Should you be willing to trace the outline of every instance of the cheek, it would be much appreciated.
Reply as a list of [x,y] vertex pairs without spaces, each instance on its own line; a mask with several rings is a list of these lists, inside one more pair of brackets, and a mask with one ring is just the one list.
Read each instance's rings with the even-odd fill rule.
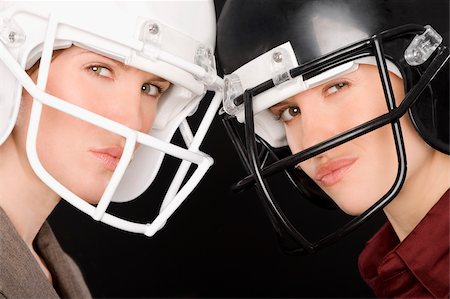
[[401,79],[395,75],[391,75],[390,78],[391,78],[391,82],[394,93],[395,100],[397,107],[402,102],[405,96],[404,85],[402,79]]
[[38,151],[40,155],[49,156],[68,153],[76,147],[76,143],[81,140],[80,135],[82,136],[88,134],[88,124],[78,119],[49,107],[44,107],[42,113],[38,133],[38,139],[37,141]]
[[76,122],[72,118],[65,114],[48,107],[43,107],[36,144],[37,151],[39,159],[45,170],[53,177],[67,187],[70,181],[65,179],[68,174],[66,169],[71,169],[70,176],[73,176],[78,173],[79,165],[82,165],[79,160],[81,144],[79,144],[80,138],[79,134],[88,133],[79,126],[80,122]]
[[103,88],[99,85],[95,85],[96,80],[93,80],[85,75],[81,70],[78,70],[76,66],[68,65],[65,66],[60,63],[53,66],[49,74],[46,90],[48,93],[65,101],[94,112],[99,112],[102,107],[106,107],[106,103],[102,101],[105,97]]
[[286,136],[286,139],[289,147],[292,153],[292,154],[296,154],[304,149],[302,143],[302,127],[298,120],[294,119],[288,125],[284,123],[283,124]]
[[[285,126],[286,138],[290,149],[292,154],[295,154],[300,152],[305,149],[302,147],[301,143],[301,131],[300,133],[301,128],[297,126],[297,128],[290,126]],[[298,168],[299,167],[310,177],[312,177],[312,163],[309,162],[313,159],[310,159],[298,164]]]
[[145,101],[143,105],[142,103],[141,114],[142,124],[142,128],[141,132],[146,133],[148,133],[151,129],[156,118],[157,110],[157,101]]
[[24,90],[24,91],[21,98],[19,110],[16,121],[15,128],[27,128],[30,116],[32,104],[33,100],[30,94]]
[[285,125],[285,130],[287,142],[292,153],[293,154],[294,154],[300,151],[300,149],[298,137],[293,131],[294,130],[288,129]]
[[407,161],[408,165],[407,180],[411,177],[422,168],[426,166],[432,158],[434,150],[427,144],[425,142],[413,126],[408,114],[407,114],[401,118],[400,121],[402,133],[405,146]]

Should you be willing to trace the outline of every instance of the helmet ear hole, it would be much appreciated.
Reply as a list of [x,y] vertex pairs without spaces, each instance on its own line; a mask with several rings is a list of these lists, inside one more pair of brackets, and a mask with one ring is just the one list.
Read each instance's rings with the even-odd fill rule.
[[428,87],[412,106],[409,110],[409,114],[415,128],[424,140],[432,147],[446,154],[450,154],[449,135],[449,113],[449,88],[448,84],[449,80],[449,68],[447,64],[436,76]]

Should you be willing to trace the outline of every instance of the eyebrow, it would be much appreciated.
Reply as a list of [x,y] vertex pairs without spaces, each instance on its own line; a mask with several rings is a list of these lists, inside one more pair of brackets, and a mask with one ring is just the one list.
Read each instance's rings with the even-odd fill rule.
[[278,109],[288,106],[292,105],[292,102],[290,101],[291,97],[290,97],[286,99],[285,99],[270,107],[268,108],[271,109]]
[[[76,55],[78,55],[89,54],[101,57],[102,58],[106,59],[124,71],[126,71],[133,67],[127,65],[121,62],[111,58],[97,53],[86,49],[82,49],[82,51]],[[170,83],[171,82],[167,80],[152,73],[141,70],[146,73],[147,73],[152,76],[152,80],[164,82],[166,82],[166,81]]]

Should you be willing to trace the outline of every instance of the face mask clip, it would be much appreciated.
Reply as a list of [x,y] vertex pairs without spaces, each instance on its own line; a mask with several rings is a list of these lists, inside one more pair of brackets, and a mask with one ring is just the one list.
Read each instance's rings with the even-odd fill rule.
[[442,37],[429,25],[425,25],[426,30],[420,35],[416,35],[408,47],[405,51],[404,56],[407,63],[412,66],[422,65],[432,54],[438,47],[442,42]]
[[216,69],[215,58],[211,49],[202,45],[197,48],[194,59],[194,63],[199,66],[205,70],[205,74],[201,77],[195,76],[196,79],[202,82],[207,86],[213,86],[216,82]]
[[26,36],[23,30],[18,26],[14,20],[7,18],[0,18],[0,41],[2,41],[7,47],[14,48],[21,46],[25,41],[26,40]]
[[290,58],[290,56],[287,50],[283,48],[279,48],[274,50],[271,57],[271,62],[273,73],[272,81],[276,87],[286,82],[291,80],[292,78],[290,71],[294,66]]
[[235,115],[242,110],[242,105],[236,105],[234,101],[236,98],[243,94],[244,91],[242,85],[241,81],[238,75],[234,74],[231,74],[224,77],[223,103],[223,109],[227,114],[231,115]]
[[139,38],[144,44],[143,51],[146,55],[146,57],[154,61],[158,59],[161,51],[162,35],[162,26],[157,22],[153,20],[149,20],[144,23]]

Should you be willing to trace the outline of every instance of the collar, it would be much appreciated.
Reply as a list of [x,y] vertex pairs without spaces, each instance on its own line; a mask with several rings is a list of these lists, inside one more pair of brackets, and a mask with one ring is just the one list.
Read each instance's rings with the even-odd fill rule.
[[365,248],[359,258],[359,264],[360,272],[364,279],[372,288],[377,289],[377,286],[384,283],[398,274],[406,270],[410,271],[421,284],[435,297],[448,297],[449,277],[449,200],[450,194],[448,189],[441,198],[430,210],[409,235],[400,243],[390,223],[386,223],[367,243]]

